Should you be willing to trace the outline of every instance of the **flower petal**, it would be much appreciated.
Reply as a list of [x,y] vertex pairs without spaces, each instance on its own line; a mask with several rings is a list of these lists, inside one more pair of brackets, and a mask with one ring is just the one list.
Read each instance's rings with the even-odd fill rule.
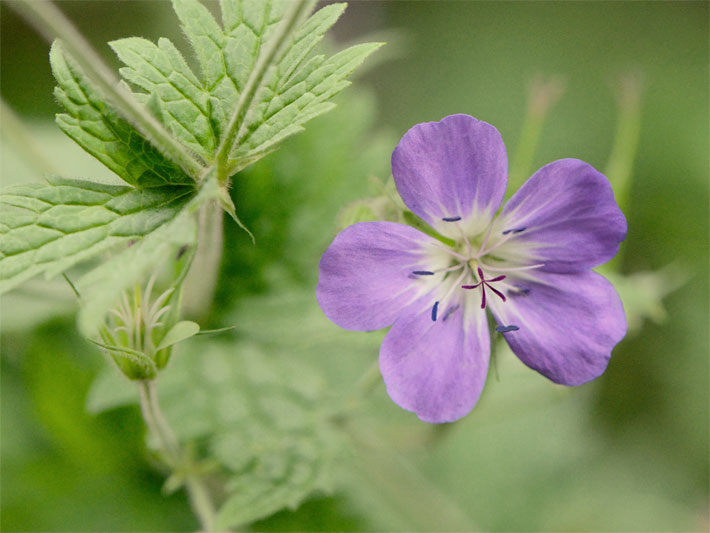
[[392,154],[392,171],[397,188],[405,204],[417,215],[426,221],[439,232],[449,237],[459,237],[461,232],[442,219],[462,217],[461,226],[469,236],[483,231],[502,201],[507,181],[507,160],[505,146],[496,128],[471,116],[459,114],[449,116],[438,122],[432,122],[415,125],[403,137]]
[[384,339],[380,352],[380,367],[389,395],[400,407],[415,412],[422,421],[437,423],[450,422],[458,419],[469,413],[478,400],[486,378],[490,351],[490,342],[485,312],[472,306],[449,313],[444,308],[435,322],[431,318],[431,302],[424,297],[405,311],[397,320]]
[[505,338],[515,354],[527,365],[557,383],[568,385],[579,385],[600,376],[606,368],[613,348],[625,335],[627,326],[623,306],[613,286],[603,277],[591,271],[572,274],[537,273],[540,282],[520,281],[521,292],[508,291],[508,300],[491,302],[492,313],[500,326],[518,326],[518,330],[505,333]]
[[585,162],[574,159],[563,159],[551,163],[538,170],[513,196],[504,207],[496,226],[497,230],[515,232],[514,237],[500,249],[503,256],[520,247],[533,263],[544,262],[544,270],[551,272],[571,272],[583,270],[605,263],[617,253],[620,242],[624,240],[627,229],[626,221],[615,200],[611,186],[607,178]]
[[437,241],[409,226],[388,222],[363,222],[348,227],[337,235],[322,257],[319,267],[319,280],[316,291],[318,303],[328,318],[345,329],[362,331],[375,330],[391,325],[404,308],[414,300],[432,288],[433,280],[425,279],[432,276],[416,276],[412,272],[431,270],[432,265],[426,251],[427,244]]

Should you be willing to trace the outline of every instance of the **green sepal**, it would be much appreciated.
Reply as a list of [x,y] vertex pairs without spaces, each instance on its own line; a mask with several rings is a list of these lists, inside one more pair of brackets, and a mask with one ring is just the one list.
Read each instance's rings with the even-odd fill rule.
[[153,379],[157,374],[157,367],[151,358],[140,352],[124,347],[110,345],[99,342],[92,339],[87,339],[91,342],[106,351],[124,375],[131,380],[140,380]]
[[189,338],[199,333],[200,327],[197,323],[190,321],[180,321],[173,326],[165,335],[156,349],[157,352]]

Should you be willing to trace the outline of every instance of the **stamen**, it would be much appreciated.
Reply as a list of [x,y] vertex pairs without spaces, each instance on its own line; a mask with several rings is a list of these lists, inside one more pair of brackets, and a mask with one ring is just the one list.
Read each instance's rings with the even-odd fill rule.
[[520,233],[526,230],[528,228],[523,227],[521,228],[513,229],[509,229],[502,231],[503,236],[504,235],[507,235],[511,233],[514,234]]
[[417,271],[413,271],[412,274],[426,276],[434,275],[434,272],[430,271],[426,271],[421,270]]
[[530,293],[531,289],[529,288],[519,286],[515,285],[509,292],[512,296],[526,295]]
[[488,270],[492,270],[500,272],[504,272],[521,271],[534,269],[542,267],[546,264],[542,263],[531,265],[516,267],[499,267],[483,264],[479,259],[478,263],[484,268]]
[[456,216],[454,217],[446,217],[442,218],[443,221],[448,222],[456,222],[461,220],[463,218],[460,216]]
[[450,267],[440,269],[436,269],[436,270],[432,272],[437,273],[444,273],[454,271],[464,267],[464,263],[459,263]]
[[444,245],[437,242],[430,242],[430,246],[441,249],[441,250],[445,251],[454,257],[460,260],[465,262],[469,260],[469,258],[462,255],[456,252],[449,247]]
[[439,303],[439,301],[436,301],[432,309],[431,316],[432,321],[436,321],[437,319],[437,315]]
[[488,227],[488,229],[485,235],[478,252],[477,253],[475,257],[479,257],[484,254],[483,253],[487,244],[489,238],[493,228],[493,222],[491,222]]
[[505,333],[519,330],[520,329],[518,326],[514,325],[510,325],[506,326],[498,326],[495,328],[497,332],[501,333]]
[[455,311],[459,309],[460,305],[455,305],[447,309],[447,310],[442,318],[442,321],[446,321]]

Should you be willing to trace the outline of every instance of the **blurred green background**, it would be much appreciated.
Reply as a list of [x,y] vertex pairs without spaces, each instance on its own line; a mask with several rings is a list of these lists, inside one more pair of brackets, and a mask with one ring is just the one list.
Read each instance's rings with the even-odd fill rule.
[[[709,27],[708,2],[353,2],[333,33],[336,47],[352,40],[383,39],[390,43],[339,100],[336,111],[317,119],[279,151],[238,176],[232,191],[239,215],[256,236],[256,247],[232,222],[225,225],[226,245],[214,308],[204,325],[237,325],[235,340],[271,357],[301,361],[320,374],[329,391],[349,387],[376,357],[382,333],[354,334],[339,331],[322,316],[313,297],[319,257],[336,232],[336,215],[347,202],[372,194],[369,176],[389,177],[389,156],[399,137],[413,124],[467,112],[498,127],[511,155],[518,147],[529,82],[537,75],[561,75],[567,89],[547,118],[532,169],[560,157],[578,157],[603,170],[611,153],[618,116],[613,83],[629,71],[643,77],[641,130],[626,213],[630,228],[619,267],[623,273],[657,270],[673,263],[676,273],[657,277],[657,292],[667,288],[664,319],[648,320],[616,348],[607,372],[593,384],[562,390],[522,366],[509,352],[499,355],[499,381],[492,372],[480,403],[468,417],[455,424],[432,429],[390,403],[381,386],[365,409],[364,423],[387,452],[352,452],[330,494],[318,494],[295,511],[284,511],[252,527],[262,531],[315,530],[707,531],[709,474],[708,211]],[[62,283],[34,283],[2,299],[2,531],[185,531],[197,528],[183,495],[161,496],[163,478],[144,450],[144,433],[137,409],[128,407],[89,416],[84,407],[91,382],[104,365],[101,355],[74,332],[72,294]],[[55,111],[47,45],[1,3],[0,77],[3,100],[19,115],[47,162],[64,175],[109,179],[110,173],[71,143],[51,122]],[[186,47],[167,2],[66,2],[60,5],[114,68],[119,65],[104,42],[128,35],[167,36]],[[41,162],[20,149],[20,132],[11,127],[4,112],[0,175],[3,184],[42,179]]]

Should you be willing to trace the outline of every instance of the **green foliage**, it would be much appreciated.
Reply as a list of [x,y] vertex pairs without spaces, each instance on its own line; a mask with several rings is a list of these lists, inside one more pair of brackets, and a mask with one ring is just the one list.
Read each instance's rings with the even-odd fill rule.
[[210,123],[208,96],[201,83],[193,74],[183,57],[169,39],[160,38],[157,45],[145,39],[132,37],[108,43],[127,67],[120,69],[121,75],[128,81],[147,91],[137,94],[156,114],[163,124],[188,148],[198,154],[206,161],[210,160],[216,147],[217,140]]
[[159,153],[157,149],[123,118],[118,113],[87,77],[74,60],[65,54],[60,43],[54,42],[50,54],[50,61],[54,75],[59,85],[55,90],[55,96],[69,114],[57,114],[57,123],[63,131],[89,153],[104,164],[129,184],[142,188],[164,186],[169,184],[180,185],[190,184],[194,181],[178,167]]
[[[129,121],[132,117],[122,117],[59,42],[53,44],[49,59],[58,85],[54,95],[68,112],[57,116],[57,122],[65,133],[135,189],[56,179],[47,186],[9,189],[2,199],[18,208],[2,214],[2,245],[0,261],[0,290],[6,290],[41,272],[54,276],[77,263],[127,243],[135,245],[85,276],[78,285],[83,295],[82,330],[91,331],[121,291],[169,253],[170,247],[192,242],[191,213],[206,199],[220,199],[220,205],[243,227],[223,184],[216,188],[214,177],[235,173],[272,150],[284,138],[302,129],[302,124],[334,106],[326,101],[349,84],[345,79],[378,45],[358,45],[326,59],[323,55],[308,59],[312,50],[343,12],[344,4],[326,6],[293,30],[285,23],[289,2],[252,0],[221,2],[224,30],[198,0],[175,0],[174,8],[200,63],[202,81],[195,76],[176,47],[168,39],[160,39],[156,45],[142,38],[120,39],[109,44],[127,67],[120,69],[124,79],[143,90],[135,95],[186,149],[200,157],[205,168],[197,175],[189,175],[175,163],[181,159],[142,134]],[[226,161],[227,168],[206,168],[214,163],[218,145],[232,138],[226,127],[237,127],[233,158]],[[271,64],[258,63],[275,38],[286,40]],[[233,117],[243,117],[243,123],[229,124]],[[245,90],[250,82],[254,91]]]
[[200,328],[197,323],[190,321],[180,321],[171,328],[165,335],[158,346],[156,347],[156,351],[159,351],[189,338],[195,335],[199,332]]
[[257,0],[221,1],[222,27],[198,0],[174,0],[173,6],[200,65],[201,79],[194,75],[180,53],[168,39],[160,39],[156,45],[144,39],[130,38],[109,43],[126,66],[120,72],[126,80],[147,92],[136,94],[187,148],[200,155],[206,163],[213,163],[217,144],[227,135],[229,122],[238,106],[246,105],[243,122],[236,125],[238,132],[235,146],[230,148],[229,175],[251,164],[271,151],[287,137],[302,130],[303,123],[333,108],[329,100],[349,84],[346,79],[361,62],[381,44],[375,43],[354,46],[329,58],[322,55],[310,57],[311,52],[345,9],[345,4],[336,4],[324,7],[300,25],[293,35],[288,35],[286,47],[268,71],[253,100],[245,102],[247,85],[259,66],[258,62],[286,15],[289,2],[282,0],[265,1]]
[[[316,489],[327,490],[331,487],[330,472],[341,445],[339,437],[329,422],[327,408],[332,406],[324,400],[324,381],[304,363],[295,361],[285,352],[269,356],[254,344],[246,342],[195,341],[185,346],[159,383],[160,400],[170,424],[183,443],[197,443],[206,454],[204,461],[219,464],[219,475],[225,479],[226,498],[218,513],[217,528],[221,530],[235,527],[267,516],[285,507],[294,508]],[[87,400],[87,409],[94,413],[136,402],[135,389],[112,368],[108,369],[94,384]]]
[[129,187],[106,185],[93,182],[51,177],[46,184],[17,185],[6,188],[0,196],[0,202],[6,206],[0,213],[0,291],[6,291],[40,272],[51,278],[79,262],[96,257],[100,253],[110,250],[123,249],[173,221],[193,196],[194,190],[190,187],[156,187],[142,190]]

